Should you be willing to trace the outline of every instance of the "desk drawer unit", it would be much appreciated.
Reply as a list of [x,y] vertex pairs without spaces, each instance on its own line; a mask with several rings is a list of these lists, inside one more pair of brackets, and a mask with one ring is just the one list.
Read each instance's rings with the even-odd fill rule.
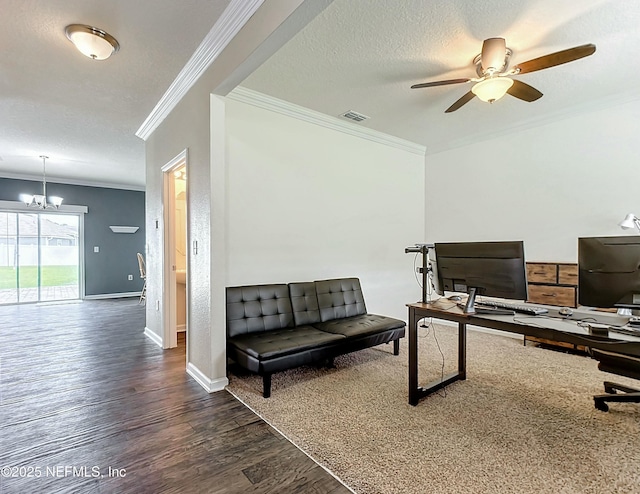
[[[561,263],[526,263],[529,295],[528,302],[536,304],[553,305],[561,307],[577,307],[577,297],[578,269],[577,264]],[[550,341],[528,336],[526,336],[524,341],[532,341],[549,345],[580,350],[584,350],[572,344]]]
[[536,303],[548,305],[552,305],[564,307],[576,307],[576,288],[574,287],[551,285],[538,285],[530,284],[528,287],[529,297],[528,301],[532,303]]

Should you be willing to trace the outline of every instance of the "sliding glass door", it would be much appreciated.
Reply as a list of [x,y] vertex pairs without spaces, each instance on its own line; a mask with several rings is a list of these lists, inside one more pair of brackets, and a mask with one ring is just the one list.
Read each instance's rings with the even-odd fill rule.
[[80,293],[80,217],[75,214],[0,212],[0,304],[8,304],[79,299]]
[[14,304],[18,302],[18,271],[17,242],[18,238],[17,231],[17,215],[14,213],[0,212],[0,304]]

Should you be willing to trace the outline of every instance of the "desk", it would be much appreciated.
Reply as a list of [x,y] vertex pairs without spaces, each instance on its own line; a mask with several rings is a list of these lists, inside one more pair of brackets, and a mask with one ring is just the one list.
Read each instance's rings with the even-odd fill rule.
[[[548,315],[540,316],[530,316],[522,314],[498,316],[494,315],[466,314],[453,302],[446,299],[440,299],[430,303],[419,303],[407,304],[409,312],[408,337],[409,385],[409,404],[416,406],[420,399],[456,381],[466,379],[466,337],[467,325],[471,325],[499,330],[556,341],[561,341],[633,355],[640,356],[640,337],[610,332],[606,336],[589,334],[588,328],[577,325],[580,321],[597,323],[612,326],[623,325],[628,318],[613,314],[576,310],[571,318],[560,318],[557,307],[543,306],[549,309]],[[424,386],[418,386],[418,322],[424,318],[432,318],[458,323],[458,371]]]

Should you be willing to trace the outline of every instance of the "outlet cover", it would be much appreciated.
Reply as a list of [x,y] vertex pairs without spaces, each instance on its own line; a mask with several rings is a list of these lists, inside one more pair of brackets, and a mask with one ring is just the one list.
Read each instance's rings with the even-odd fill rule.
[[128,275],[128,280],[131,281],[133,280],[133,275],[131,274]]
[[94,253],[99,253],[99,246],[94,246]]

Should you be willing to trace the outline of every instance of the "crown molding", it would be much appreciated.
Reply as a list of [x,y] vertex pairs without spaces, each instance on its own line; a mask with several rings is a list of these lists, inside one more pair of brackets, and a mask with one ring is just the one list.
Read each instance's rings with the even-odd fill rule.
[[393,147],[422,156],[426,155],[426,147],[416,143],[389,135],[379,131],[359,126],[332,116],[327,115],[250,89],[238,86],[226,96],[230,99],[255,106],[324,127],[381,144]]
[[200,45],[138,130],[135,135],[146,141],[152,133],[157,128],[200,77],[262,4],[265,0],[232,0]]

